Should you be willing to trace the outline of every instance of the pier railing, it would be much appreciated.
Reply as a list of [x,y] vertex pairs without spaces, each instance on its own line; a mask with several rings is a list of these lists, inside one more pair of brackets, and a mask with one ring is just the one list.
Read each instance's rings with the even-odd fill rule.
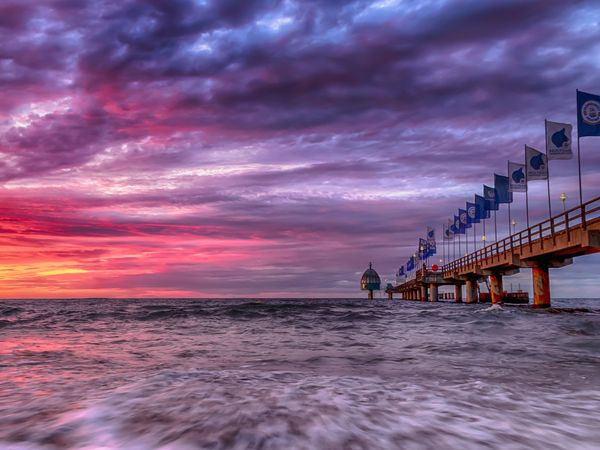
[[569,241],[571,233],[576,229],[585,229],[587,224],[596,219],[600,218],[600,196],[589,201],[550,218],[498,241],[492,243],[478,250],[446,264],[442,267],[442,274],[452,273],[459,269],[507,252],[512,252],[525,246],[531,247],[539,241],[542,248],[547,237],[552,239],[555,245],[557,235],[566,234]]

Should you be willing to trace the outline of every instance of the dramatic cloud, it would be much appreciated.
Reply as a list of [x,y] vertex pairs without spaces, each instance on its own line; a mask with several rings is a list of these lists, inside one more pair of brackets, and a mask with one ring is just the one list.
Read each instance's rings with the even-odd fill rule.
[[[427,226],[440,226],[506,167],[507,159],[522,160],[524,143],[544,148],[543,120],[575,121],[575,88],[599,93],[600,41],[600,6],[594,1],[514,0],[379,1],[281,0],[125,0],[121,1],[9,0],[0,4],[0,235],[2,296],[218,296],[291,295],[356,296],[359,277],[370,259],[387,280],[411,254]],[[599,258],[592,256],[554,274],[554,294],[570,296],[575,285],[584,287],[578,295],[598,296],[590,280],[598,270]],[[567,207],[576,205],[578,197],[576,160],[551,162],[552,208],[561,211],[560,192],[568,193]],[[600,144],[586,138],[582,142],[584,198],[599,196]],[[529,197],[531,222],[547,218],[546,186],[533,182]],[[525,203],[519,194],[511,209],[519,228],[525,226]],[[498,213],[498,232],[503,237],[508,229],[505,210]],[[522,273],[514,283],[529,284],[529,273]]]

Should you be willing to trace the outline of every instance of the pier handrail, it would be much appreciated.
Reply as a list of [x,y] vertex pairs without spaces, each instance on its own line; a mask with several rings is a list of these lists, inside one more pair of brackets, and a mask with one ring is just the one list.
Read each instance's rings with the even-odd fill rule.
[[565,233],[570,241],[570,234],[576,227],[586,229],[586,224],[595,219],[600,217],[600,196],[591,200],[536,224],[528,228],[513,234],[501,240],[492,243],[476,251],[450,262],[442,267],[442,274],[451,274],[458,269],[489,258],[519,249],[526,245],[530,246],[539,241],[543,247],[544,238],[551,237],[554,241],[558,235]]

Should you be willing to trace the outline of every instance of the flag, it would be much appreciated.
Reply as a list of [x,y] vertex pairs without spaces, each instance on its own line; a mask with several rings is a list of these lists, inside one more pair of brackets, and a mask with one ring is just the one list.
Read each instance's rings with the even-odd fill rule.
[[513,196],[509,189],[509,180],[507,176],[497,175],[499,174],[494,174],[494,187],[496,195],[496,203],[500,204],[503,203],[512,203],[513,199]]
[[414,270],[415,266],[415,260],[414,256],[411,256],[407,262],[406,264],[406,268],[407,272]]
[[487,211],[498,210],[499,206],[496,200],[497,198],[497,194],[495,188],[484,185],[483,188],[483,196],[485,200],[485,208]]
[[578,133],[578,137],[591,136],[600,136],[600,96],[580,91],[577,91],[577,111]]
[[427,256],[426,257],[427,249],[427,242],[425,239],[419,238],[419,242],[418,255],[420,260],[424,260]]
[[[480,219],[486,219],[490,218],[490,214],[489,209],[486,208],[486,199],[483,197],[476,194],[475,195],[475,203],[478,207],[479,211]],[[495,198],[495,193],[494,196]]]
[[471,224],[468,217],[467,211],[463,209],[459,209],[460,226],[461,226],[463,234],[464,233],[466,229],[471,227]]
[[404,266],[401,266],[398,271],[397,275],[400,277],[404,276],[405,274],[404,270]]
[[465,231],[461,223],[460,218],[459,216],[454,215],[454,225],[455,229],[454,233],[457,234],[464,234]]
[[509,161],[508,164],[509,188],[509,192],[523,192],[527,191],[526,168],[525,164],[516,163]]
[[526,176],[527,182],[534,180],[544,180],[548,178],[548,172],[547,155],[529,146],[525,146],[525,157],[527,169]]
[[563,123],[546,121],[546,142],[547,156],[549,160],[565,160],[573,158],[572,147],[572,125]]
[[427,240],[430,241],[435,241],[435,231],[433,228],[429,227],[427,227]]
[[474,203],[467,202],[466,205],[467,210],[468,218],[471,223],[480,223],[481,216],[478,205]]
[[454,236],[455,235],[459,233],[459,229],[456,225],[457,221],[457,217],[455,216],[454,215],[454,220],[450,219],[449,220],[450,223],[451,221],[450,230]]
[[454,233],[452,230],[452,220],[448,218],[448,222],[444,230],[444,234],[443,239],[446,240],[453,240],[454,238]]

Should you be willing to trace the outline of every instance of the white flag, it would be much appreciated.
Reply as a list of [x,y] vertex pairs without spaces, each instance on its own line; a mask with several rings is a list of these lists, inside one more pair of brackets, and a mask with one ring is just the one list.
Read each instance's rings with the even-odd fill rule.
[[526,177],[527,181],[536,180],[544,180],[548,178],[548,171],[547,156],[543,153],[529,146],[525,146],[525,157],[527,169]]
[[547,156],[549,160],[558,159],[570,159],[573,157],[572,148],[572,125],[570,124],[561,123],[546,121],[546,140]]
[[509,192],[524,192],[527,190],[526,179],[526,175],[525,171],[526,169],[524,164],[515,163],[509,161],[508,164]]

